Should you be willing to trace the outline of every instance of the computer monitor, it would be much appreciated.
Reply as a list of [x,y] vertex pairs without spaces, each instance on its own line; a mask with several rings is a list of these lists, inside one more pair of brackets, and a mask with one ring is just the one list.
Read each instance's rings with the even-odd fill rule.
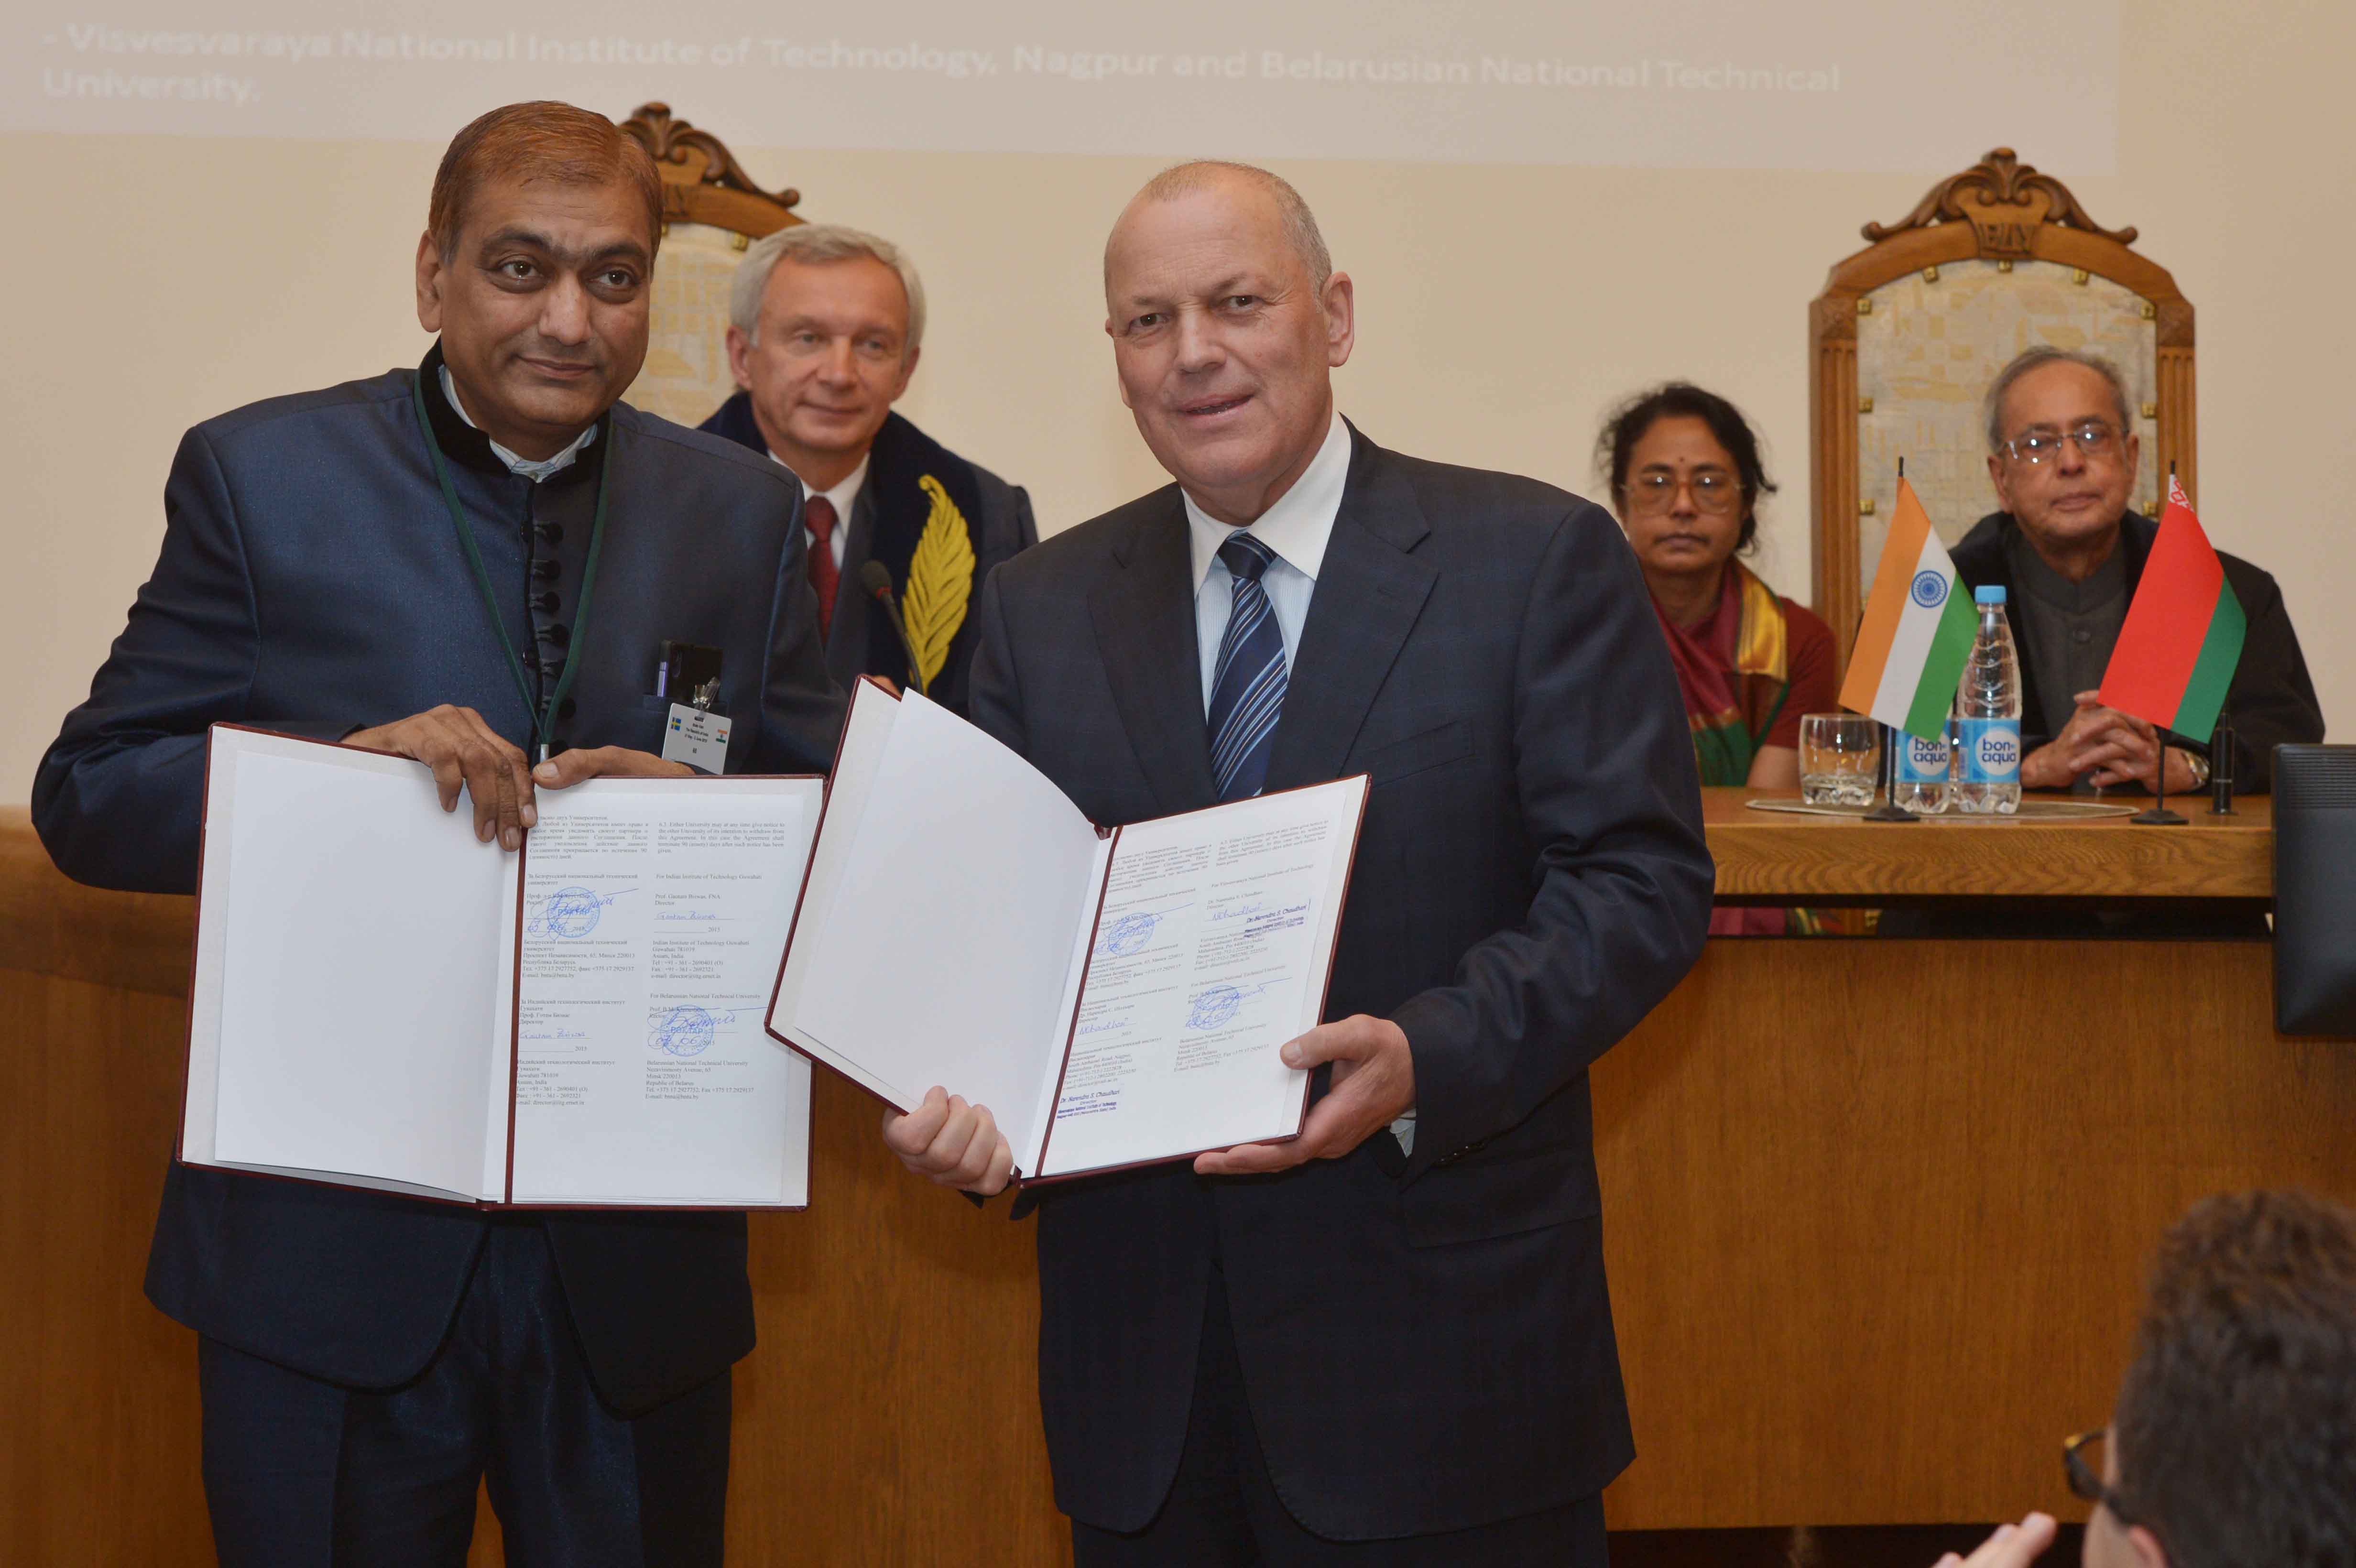
[[2356,744],[2277,746],[2274,768],[2275,887],[2274,987],[2276,1030],[2285,1034],[2356,1038]]

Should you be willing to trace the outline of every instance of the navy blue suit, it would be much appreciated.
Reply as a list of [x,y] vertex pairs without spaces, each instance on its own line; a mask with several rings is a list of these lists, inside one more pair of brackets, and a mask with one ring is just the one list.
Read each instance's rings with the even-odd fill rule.
[[[1134,1532],[1154,1520],[1179,1473],[1206,1344],[1236,1359],[1269,1480],[1293,1521],[1330,1541],[1439,1536],[1580,1504],[1623,1467],[1633,1454],[1606,1295],[1586,1070],[1676,984],[1701,951],[1713,884],[1683,705],[1634,560],[1610,517],[1594,505],[1533,481],[1407,459],[1356,435],[1344,496],[1290,671],[1266,787],[1271,791],[1365,772],[1373,779],[1324,1015],[1390,1018],[1413,1047],[1419,1119],[1409,1153],[1382,1131],[1351,1154],[1262,1179],[1204,1179],[1176,1165],[1038,1190],[1042,1401],[1059,1504],[1083,1525]],[[1047,540],[1002,565],[985,587],[972,685],[973,719],[1056,781],[1093,821],[1119,825],[1213,805],[1186,517],[1173,485]]]
[[[403,371],[242,408],[190,430],[171,467],[163,549],[85,703],[70,714],[34,784],[33,820],[61,870],[97,886],[183,893],[195,891],[207,725],[226,720],[331,739],[449,703],[474,708],[508,740],[529,749],[530,717],[439,494]],[[830,765],[842,706],[823,668],[792,475],[730,443],[616,404],[575,466],[536,486],[508,473],[428,379],[427,403],[494,583],[501,618],[544,689],[570,658],[580,665],[556,726],[556,746],[659,749],[667,703],[651,695],[660,639],[720,647],[731,772],[822,772]],[[493,1221],[464,1208],[170,1165],[146,1284],[155,1305],[215,1342],[348,1389],[381,1390],[416,1379],[446,1339]],[[710,1382],[754,1345],[741,1213],[556,1212],[541,1222],[578,1347],[603,1403],[627,1417]],[[572,619],[595,487],[611,466],[609,514],[592,613],[577,641]]]

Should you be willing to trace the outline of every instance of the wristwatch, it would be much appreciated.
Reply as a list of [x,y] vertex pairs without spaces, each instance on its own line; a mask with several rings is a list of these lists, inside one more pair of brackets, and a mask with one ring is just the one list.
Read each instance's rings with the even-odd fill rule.
[[2211,776],[2211,764],[2206,756],[2179,748],[2180,752],[2185,758],[2193,778],[2195,789],[2205,788],[2209,785]]

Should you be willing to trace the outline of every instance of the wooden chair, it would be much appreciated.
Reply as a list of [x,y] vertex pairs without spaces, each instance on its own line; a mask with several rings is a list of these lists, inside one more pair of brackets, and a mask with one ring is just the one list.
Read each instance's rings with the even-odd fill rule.
[[1811,308],[1815,607],[1847,642],[1874,574],[1894,499],[1899,458],[1942,539],[1951,545],[1997,505],[1986,475],[1982,397],[1997,372],[2019,351],[2039,344],[2093,350],[2113,359],[2126,375],[2143,442],[2134,504],[2153,509],[2172,461],[2189,494],[2195,491],[2193,311],[2167,271],[2130,249],[2137,230],[2101,229],[2062,184],[1997,147],[1975,166],[1940,182],[1897,224],[1865,224],[1866,248],[1836,263]]
[[648,358],[627,398],[633,405],[690,427],[701,422],[736,390],[724,349],[732,281],[739,258],[751,240],[806,220],[794,212],[800,193],[789,188],[772,193],[760,188],[717,137],[678,118],[660,101],[641,105],[619,128],[648,148],[664,181],[664,239],[656,271]]

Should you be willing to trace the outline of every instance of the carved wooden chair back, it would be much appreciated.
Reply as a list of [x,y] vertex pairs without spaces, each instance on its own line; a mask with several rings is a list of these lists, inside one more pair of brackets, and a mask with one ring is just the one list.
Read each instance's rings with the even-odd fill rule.
[[2062,183],[1997,147],[1976,166],[1940,182],[1896,225],[1866,224],[1867,247],[1836,264],[1811,308],[1815,605],[1847,647],[1875,572],[1894,499],[1899,458],[1939,534],[1951,546],[1997,504],[1987,475],[1983,396],[1996,374],[2019,352],[2040,344],[2101,353],[2125,371],[2142,448],[2134,504],[2154,508],[2172,461],[2189,493],[2195,489],[2193,312],[2167,271],[2130,249],[2137,230],[2100,229]]
[[691,427],[701,422],[736,390],[724,349],[732,284],[736,264],[750,241],[805,219],[792,210],[800,199],[797,190],[764,191],[754,182],[719,138],[673,116],[666,104],[649,101],[620,124],[653,155],[664,183],[664,237],[656,269],[648,358],[627,398],[633,405]]

